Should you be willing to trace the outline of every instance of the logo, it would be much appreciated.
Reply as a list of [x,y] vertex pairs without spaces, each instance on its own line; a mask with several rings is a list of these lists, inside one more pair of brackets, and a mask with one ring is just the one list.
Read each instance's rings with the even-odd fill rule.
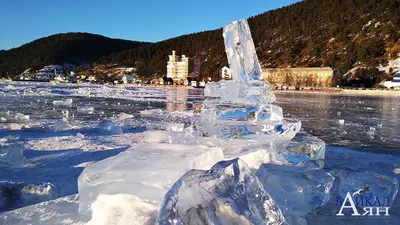
[[363,194],[368,191],[368,188],[364,189],[360,189],[353,193],[348,192],[343,200],[340,196],[336,198],[337,206],[340,206],[340,211],[335,215],[340,217],[343,216],[350,215],[354,217],[386,217],[390,216],[389,212],[390,206],[391,201],[389,196],[385,197],[381,197],[366,195]]

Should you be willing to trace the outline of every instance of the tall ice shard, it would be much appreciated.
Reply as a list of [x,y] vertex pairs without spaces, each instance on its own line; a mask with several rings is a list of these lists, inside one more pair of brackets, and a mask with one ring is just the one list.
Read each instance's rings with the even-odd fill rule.
[[249,26],[246,20],[239,20],[225,26],[223,30],[223,34],[226,52],[233,80],[242,83],[246,83],[253,80],[261,80],[262,76],[262,72],[256,52]]

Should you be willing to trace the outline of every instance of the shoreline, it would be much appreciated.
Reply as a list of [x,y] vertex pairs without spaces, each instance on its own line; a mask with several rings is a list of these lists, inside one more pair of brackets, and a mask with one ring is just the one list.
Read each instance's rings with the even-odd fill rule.
[[[291,89],[287,90],[273,89],[272,91],[276,93],[284,93],[317,94],[327,94],[350,95],[373,96],[383,96],[400,97],[400,90],[380,89],[364,89],[366,90],[359,89],[357,90],[353,89],[339,88],[317,89],[312,89],[306,88],[308,89],[299,90]],[[117,87],[127,87],[148,88],[153,88],[176,89],[205,89],[203,88],[196,88],[191,86],[171,85],[154,85],[148,84],[150,85],[144,85],[140,86],[134,85],[106,85],[104,86]],[[0,83],[7,83],[12,84],[16,82],[10,81],[4,81],[0,80]],[[75,85],[80,85],[78,84],[72,84]]]
[[308,90],[273,90],[274,92],[281,93],[302,93],[307,94],[305,93],[310,93],[315,94],[313,93],[329,94],[348,95],[352,95],[373,96],[390,96],[395,97],[400,96],[400,91],[398,90],[362,90],[342,89],[328,89],[312,90],[306,89]]

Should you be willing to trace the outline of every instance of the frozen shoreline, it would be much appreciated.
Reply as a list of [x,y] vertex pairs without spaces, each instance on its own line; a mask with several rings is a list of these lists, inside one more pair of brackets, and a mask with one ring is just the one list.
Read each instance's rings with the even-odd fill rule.
[[398,90],[362,90],[342,89],[323,89],[319,90],[319,89],[312,90],[308,89],[303,89],[305,90],[273,90],[274,92],[279,93],[288,93],[315,94],[330,94],[343,95],[347,95],[378,96],[386,96],[391,97],[400,96],[400,91]]

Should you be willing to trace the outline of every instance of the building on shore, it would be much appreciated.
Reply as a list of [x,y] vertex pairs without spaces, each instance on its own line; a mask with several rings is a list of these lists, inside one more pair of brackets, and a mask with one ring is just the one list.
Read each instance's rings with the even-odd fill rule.
[[63,75],[63,66],[59,65],[48,65],[46,66],[45,66],[41,69],[37,71],[37,75],[42,76],[46,76],[50,78],[54,78],[54,77]]
[[123,84],[133,84],[135,80],[134,76],[132,75],[134,74],[126,74],[122,76],[121,81]]
[[167,78],[171,78],[173,80],[174,84],[183,84],[185,80],[191,80],[198,79],[200,76],[200,60],[198,59],[188,57],[184,55],[181,56],[181,57],[175,54],[175,51],[172,51],[172,55],[169,55],[169,60],[167,63]]
[[232,79],[232,75],[230,70],[231,69],[226,66],[225,66],[221,68],[219,75],[220,75],[220,79],[225,80],[230,80]]
[[339,76],[338,72],[329,67],[307,67],[303,68],[269,68],[263,69],[263,80],[272,84],[279,85],[284,85],[298,87],[332,87],[337,85],[339,81]]

